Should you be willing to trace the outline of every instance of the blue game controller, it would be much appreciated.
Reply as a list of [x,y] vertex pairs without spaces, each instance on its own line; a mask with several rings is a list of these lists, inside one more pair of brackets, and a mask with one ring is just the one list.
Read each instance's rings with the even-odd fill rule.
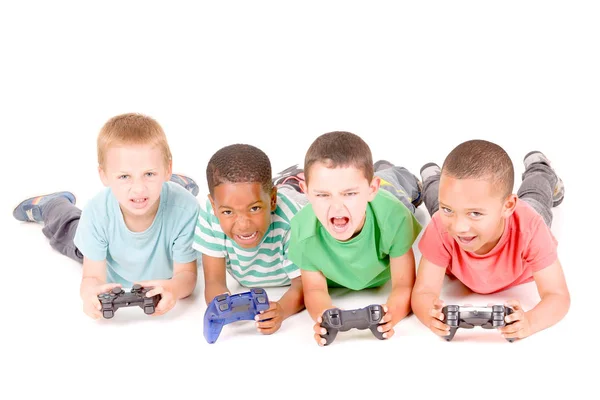
[[215,343],[219,336],[223,326],[241,320],[254,320],[254,317],[261,311],[266,311],[269,307],[269,302],[267,294],[264,289],[256,288],[248,292],[232,295],[223,294],[215,297],[208,306],[204,316],[204,336],[208,343]]

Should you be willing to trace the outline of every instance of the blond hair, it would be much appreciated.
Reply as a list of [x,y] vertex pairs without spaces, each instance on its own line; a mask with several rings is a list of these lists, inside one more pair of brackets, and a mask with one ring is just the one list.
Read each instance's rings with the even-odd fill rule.
[[148,144],[158,146],[161,150],[164,157],[165,165],[169,165],[172,158],[171,153],[166,136],[162,128],[157,121],[150,117],[141,114],[133,113],[128,113],[113,117],[105,123],[99,133],[97,140],[97,150],[98,162],[100,166],[104,166],[106,154],[108,149],[116,145],[141,145]]

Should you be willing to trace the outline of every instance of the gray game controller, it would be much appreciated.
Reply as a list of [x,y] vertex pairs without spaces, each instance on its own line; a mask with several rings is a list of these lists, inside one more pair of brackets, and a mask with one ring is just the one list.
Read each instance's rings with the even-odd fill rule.
[[[477,307],[467,306],[449,305],[442,308],[442,312],[444,316],[443,322],[450,326],[450,334],[444,337],[448,341],[452,340],[458,328],[473,329],[476,325],[486,329],[494,329],[508,325],[505,321],[505,316],[513,313],[513,308],[500,305],[495,305],[487,307]],[[516,339],[510,337],[507,341],[512,342]]]
[[327,330],[326,334],[320,336],[326,339],[326,346],[332,343],[335,339],[339,331],[347,331],[354,328],[359,330],[370,329],[374,336],[380,340],[384,339],[383,334],[377,330],[379,323],[385,314],[382,305],[370,305],[364,308],[352,310],[342,310],[335,308],[327,310],[323,313],[321,326]]

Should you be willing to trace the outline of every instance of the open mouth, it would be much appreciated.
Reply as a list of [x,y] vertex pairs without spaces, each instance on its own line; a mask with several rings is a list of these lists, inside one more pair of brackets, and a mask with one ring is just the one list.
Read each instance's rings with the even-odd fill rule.
[[342,233],[346,231],[347,230],[349,225],[349,221],[350,221],[348,217],[333,217],[331,218],[330,219],[330,223],[332,227],[333,230],[338,233]]
[[142,197],[144,198],[138,198],[130,199],[130,203],[134,206],[132,207],[138,209],[144,208],[147,204],[148,202],[148,198],[146,197]]
[[458,241],[462,244],[468,245],[468,244],[472,243],[472,241],[478,236],[457,236]]
[[236,234],[235,236],[238,242],[245,244],[248,244],[252,243],[257,239],[258,235],[258,231],[256,231],[249,234]]

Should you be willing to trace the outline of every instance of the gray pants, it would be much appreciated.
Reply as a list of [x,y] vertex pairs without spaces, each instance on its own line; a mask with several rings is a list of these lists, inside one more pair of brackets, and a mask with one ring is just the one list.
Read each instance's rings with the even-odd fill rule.
[[66,256],[81,263],[83,262],[83,255],[76,247],[74,243],[74,238],[82,211],[66,199],[61,197],[51,200],[44,206],[42,214],[44,225],[42,232],[49,240],[51,247]]
[[374,175],[381,179],[380,188],[391,193],[401,201],[413,214],[416,210],[414,203],[418,200],[421,194],[418,184],[418,179],[404,167],[393,166],[394,167],[382,169],[375,171]]
[[[553,197],[553,191],[558,179],[552,168],[543,163],[533,163],[529,167],[522,175],[522,182],[517,193],[518,198],[530,204],[543,218],[548,227],[551,227],[553,215],[552,213]],[[439,208],[439,204],[438,200],[440,175],[435,175],[428,178],[424,183],[423,191],[424,203],[430,215],[433,215]]]

